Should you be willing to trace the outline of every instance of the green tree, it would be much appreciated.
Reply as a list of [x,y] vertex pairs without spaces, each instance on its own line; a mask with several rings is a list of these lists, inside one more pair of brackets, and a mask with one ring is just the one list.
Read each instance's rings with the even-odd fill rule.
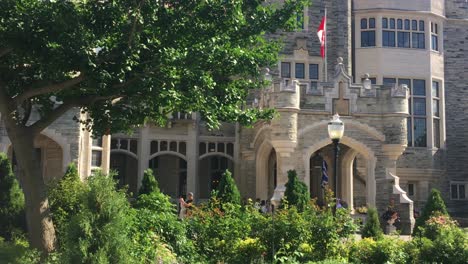
[[24,196],[16,178],[12,171],[11,163],[5,153],[0,153],[0,227],[0,237],[3,237],[9,241],[12,237],[12,233],[16,230],[21,231],[25,231],[24,206]]
[[[128,130],[147,121],[164,123],[168,113],[179,111],[188,112],[197,110],[211,127],[216,127],[220,121],[233,121],[248,125],[259,119],[272,117],[272,111],[238,107],[244,102],[249,90],[263,87],[262,69],[270,65],[275,65],[280,47],[278,43],[267,40],[264,36],[279,29],[293,29],[297,24],[296,15],[309,0],[287,0],[280,5],[263,1],[226,1],[222,0],[204,1],[139,1],[117,0],[111,1],[89,0],[61,1],[1,0],[0,5],[0,112],[18,161],[24,172],[21,180],[25,196],[31,246],[50,252],[54,247],[55,234],[48,208],[46,189],[41,176],[39,155],[33,151],[33,140],[48,126],[70,109],[79,108],[90,117],[79,121],[96,134],[109,133]],[[32,109],[39,111],[34,120],[30,119]]]
[[383,232],[381,228],[378,213],[376,209],[374,208],[369,208],[367,212],[367,218],[366,223],[363,228],[362,227],[361,234],[362,238],[366,238],[368,237],[373,238],[377,240],[383,237]]
[[223,174],[217,189],[216,195],[219,200],[223,203],[231,203],[240,205],[241,201],[241,198],[240,193],[230,171],[226,170]]
[[159,192],[158,182],[156,180],[154,176],[153,171],[152,169],[147,169],[144,171],[144,175],[142,180],[142,184],[139,191],[139,195],[145,194],[149,194],[153,192]]
[[[140,193],[134,205],[136,212],[136,220],[132,231],[132,235],[136,250],[133,253],[140,259],[145,259],[147,263],[152,263],[158,255],[157,249],[166,243],[169,247],[177,256],[179,261],[183,263],[197,263],[196,258],[197,258],[193,243],[187,237],[187,225],[186,221],[179,222],[176,209],[169,196],[162,193],[159,188],[152,171],[149,169],[145,171],[145,176]],[[156,237],[160,239],[153,239]]]
[[310,197],[310,195],[306,184],[298,179],[297,174],[295,170],[288,170],[288,181],[285,186],[286,188],[284,195],[284,199],[287,201],[288,205],[293,205],[297,207],[299,211],[303,211],[307,207]]
[[62,238],[64,240],[63,255],[65,263],[133,263],[130,252],[132,244],[132,239],[130,233],[135,214],[128,201],[124,190],[116,190],[116,183],[112,178],[99,172],[88,178],[86,190],[80,195],[79,199],[81,206],[80,210],[70,218],[67,229]]
[[416,220],[415,226],[413,231],[413,235],[417,234],[420,230],[419,229],[424,226],[426,221],[433,216],[434,216],[435,213],[448,216],[449,215],[447,211],[446,206],[440,192],[436,189],[432,189],[429,197],[424,207],[420,216]]
[[[56,228],[59,235],[64,234],[67,223],[70,221],[71,217],[79,212],[81,208],[80,196],[82,195],[85,190],[85,185],[81,180],[78,173],[77,167],[75,163],[70,163],[64,176],[56,182],[52,183],[50,187],[49,186],[48,197],[49,201],[55,228]],[[60,235],[58,239],[59,243],[61,240]]]

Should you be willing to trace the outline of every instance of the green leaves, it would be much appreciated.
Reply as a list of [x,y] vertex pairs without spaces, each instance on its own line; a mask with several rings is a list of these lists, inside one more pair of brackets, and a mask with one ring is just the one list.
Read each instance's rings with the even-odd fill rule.
[[[289,29],[297,11],[302,10],[305,0],[289,0],[280,6],[259,1],[143,1],[116,0],[112,1],[87,0],[67,1],[6,0],[0,3],[0,49],[13,49],[8,54],[0,58],[0,79],[5,85],[7,95],[11,98],[20,95],[28,90],[62,82],[71,78],[72,73],[83,73],[87,79],[72,87],[31,97],[40,106],[45,120],[57,107],[48,99],[52,94],[66,105],[83,106],[93,118],[93,131],[97,133],[121,131],[146,121],[165,119],[165,113],[159,112],[161,108],[171,111],[200,112],[211,127],[216,127],[220,121],[237,121],[247,124],[272,116],[259,111],[241,109],[249,90],[264,86],[261,72],[263,68],[275,65],[280,46],[275,42],[265,40],[265,34],[279,30]],[[122,98],[118,103],[111,103],[117,97]]]

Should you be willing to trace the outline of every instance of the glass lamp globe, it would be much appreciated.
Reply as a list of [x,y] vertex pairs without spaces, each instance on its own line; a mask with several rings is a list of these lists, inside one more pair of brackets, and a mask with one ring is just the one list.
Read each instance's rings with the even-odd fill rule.
[[335,140],[340,140],[342,137],[344,133],[344,124],[340,119],[338,114],[335,114],[332,119],[328,124],[328,132],[330,139]]

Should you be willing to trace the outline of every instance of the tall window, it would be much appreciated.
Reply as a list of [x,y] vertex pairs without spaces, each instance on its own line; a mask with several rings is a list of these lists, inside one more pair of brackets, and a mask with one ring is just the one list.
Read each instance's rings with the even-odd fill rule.
[[309,78],[311,83],[310,88],[313,89],[317,89],[317,85],[319,78],[319,65],[317,64],[309,64]]
[[305,64],[303,63],[295,63],[295,78],[300,79],[304,79],[305,77]]
[[417,147],[427,147],[427,133],[426,116],[427,118],[426,109],[426,91],[425,80],[416,79],[412,80],[411,79],[395,78],[383,78],[384,84],[398,83],[398,85],[402,85],[406,84],[410,90],[409,107],[409,112],[410,116],[407,120],[407,132],[408,146]]
[[438,24],[431,22],[431,49],[435,51],[439,51],[438,42]]
[[91,165],[91,167],[100,167],[102,164],[102,150],[103,152],[102,145],[102,137],[92,138]]
[[[411,32],[412,38],[412,48],[425,49],[425,42],[424,25],[424,21],[420,20],[418,24],[418,21],[416,20],[412,20],[412,34]],[[418,27],[419,25],[419,29]]]
[[433,127],[434,147],[440,148],[440,95],[439,82],[433,80],[432,85],[432,101]]
[[396,43],[395,38],[395,19],[393,18],[387,19],[389,18],[382,18],[382,29],[383,27],[382,34],[382,45],[385,47],[395,47]]
[[375,45],[375,18],[371,18],[367,19],[368,18],[363,18],[360,23],[361,35],[361,47],[374,47]]
[[291,76],[291,64],[288,62],[282,62],[281,65],[281,77],[284,78],[290,78]]

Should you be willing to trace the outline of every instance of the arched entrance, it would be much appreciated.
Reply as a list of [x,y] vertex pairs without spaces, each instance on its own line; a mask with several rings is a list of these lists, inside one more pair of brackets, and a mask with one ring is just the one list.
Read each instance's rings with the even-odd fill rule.
[[135,195],[138,193],[137,186],[138,176],[137,178],[138,170],[138,160],[136,155],[130,152],[119,150],[112,150],[110,154],[110,169],[116,171],[118,175],[116,177],[118,180],[118,186],[121,188],[128,185],[128,191]]
[[230,156],[217,154],[201,156],[199,163],[199,190],[201,199],[207,199],[210,197],[211,191],[217,188],[223,173],[228,169],[232,173],[234,174],[234,164]]
[[[346,203],[352,210],[355,205],[368,205],[375,206],[375,164],[376,160],[373,151],[361,143],[351,138],[344,136],[340,143],[340,153],[338,159],[337,173],[338,183],[339,183],[337,197],[346,202]],[[316,197],[319,203],[323,201],[323,191],[321,185],[323,160],[327,163],[328,167],[327,173],[329,178],[328,186],[335,191],[334,173],[333,169],[334,165],[334,153],[333,148],[329,139],[324,139],[305,150],[305,158],[308,158],[305,164],[306,172],[305,181],[309,186],[312,197]],[[355,203],[354,198],[359,191],[359,204]],[[355,186],[360,187],[355,190]],[[360,203],[365,202],[365,204]]]
[[154,156],[149,160],[149,168],[151,168],[159,185],[160,190],[167,195],[174,199],[181,197],[186,197],[187,191],[187,163],[185,159],[181,157],[178,153],[167,153]]

